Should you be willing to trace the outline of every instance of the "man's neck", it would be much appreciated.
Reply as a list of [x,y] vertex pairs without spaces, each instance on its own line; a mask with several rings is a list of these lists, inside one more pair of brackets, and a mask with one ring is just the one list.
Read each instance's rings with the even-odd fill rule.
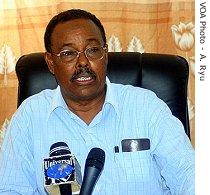
[[83,120],[86,124],[90,124],[91,122],[94,118],[102,109],[105,99],[105,94],[106,94],[105,90],[95,98],[87,100],[73,101],[69,101],[67,104],[70,110]]

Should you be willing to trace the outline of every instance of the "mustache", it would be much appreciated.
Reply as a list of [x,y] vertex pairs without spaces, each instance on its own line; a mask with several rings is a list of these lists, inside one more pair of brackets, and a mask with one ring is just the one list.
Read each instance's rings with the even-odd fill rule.
[[72,81],[82,76],[95,78],[96,76],[95,72],[93,71],[88,67],[82,67],[76,70],[71,78],[71,82]]

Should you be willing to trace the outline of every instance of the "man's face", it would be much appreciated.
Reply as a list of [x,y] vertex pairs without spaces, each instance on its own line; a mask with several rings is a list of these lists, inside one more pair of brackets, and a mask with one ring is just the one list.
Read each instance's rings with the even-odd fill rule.
[[[66,62],[62,61],[60,57],[47,53],[45,54],[45,58],[48,64],[49,69],[55,76],[57,81],[61,88],[61,91],[63,95],[65,100],[90,100],[95,98],[99,95],[103,93],[105,89],[105,82],[107,62],[107,51],[101,59],[89,60],[86,57],[84,53],[79,53],[79,57],[74,60],[70,62]],[[93,47],[104,46],[104,44],[101,33],[97,26],[90,20],[80,19],[77,19],[56,25],[51,37],[51,47],[52,53],[57,54],[64,50],[76,50],[82,52],[87,48]]]

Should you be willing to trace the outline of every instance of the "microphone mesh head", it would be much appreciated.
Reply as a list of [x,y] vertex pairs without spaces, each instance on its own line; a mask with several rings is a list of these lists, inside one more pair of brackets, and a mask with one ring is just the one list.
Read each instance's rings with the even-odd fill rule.
[[95,167],[99,169],[100,170],[102,170],[104,166],[105,160],[105,153],[102,149],[98,148],[92,148],[89,153],[87,157],[85,166],[88,167]]
[[67,154],[71,154],[71,152],[68,146],[65,142],[57,142],[53,144],[50,148],[50,154],[49,152],[50,157],[55,156],[63,155]]

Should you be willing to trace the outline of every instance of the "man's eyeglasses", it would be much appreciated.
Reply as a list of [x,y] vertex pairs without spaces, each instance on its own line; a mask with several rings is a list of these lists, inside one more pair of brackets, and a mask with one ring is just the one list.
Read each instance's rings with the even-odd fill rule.
[[72,49],[64,50],[57,54],[53,53],[52,54],[60,58],[61,61],[65,63],[73,62],[77,60],[80,54],[80,53],[84,53],[86,57],[89,61],[99,60],[102,59],[107,51],[107,46],[92,46],[94,47],[89,47],[82,51],[81,52],[74,49]]

